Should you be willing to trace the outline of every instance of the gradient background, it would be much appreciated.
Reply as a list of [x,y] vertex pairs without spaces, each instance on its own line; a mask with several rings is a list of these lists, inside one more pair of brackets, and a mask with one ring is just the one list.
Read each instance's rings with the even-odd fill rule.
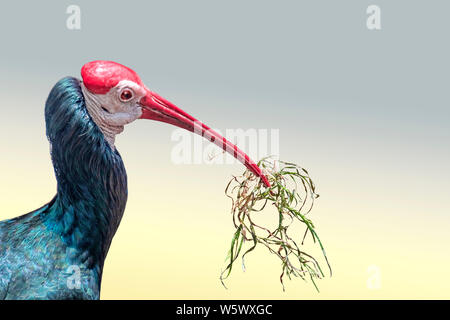
[[[261,250],[248,257],[246,273],[236,266],[225,290],[218,279],[233,231],[229,212],[230,204],[222,192],[230,176],[244,171],[242,165],[175,165],[169,160],[174,143],[169,139],[174,128],[164,124],[141,121],[128,126],[116,143],[128,168],[130,201],[106,262],[102,288],[102,299],[190,298],[195,299],[276,299],[449,298],[450,155],[449,46],[448,41],[450,4],[446,1],[360,1],[139,1],[10,1],[3,4],[0,13],[0,108],[3,120],[0,126],[0,220],[14,217],[37,208],[53,198],[56,185],[45,135],[44,104],[51,87],[65,75],[78,76],[84,62],[97,59],[115,60],[135,69],[147,85],[214,128],[279,128],[281,159],[299,163],[310,171],[321,196],[311,216],[326,247],[335,274],[318,283],[322,293],[316,293],[312,285],[298,280],[288,282],[284,293],[279,282],[280,265],[276,258]],[[380,5],[382,12],[382,31],[369,31],[366,27],[366,7],[371,4]],[[82,29],[74,32],[66,28],[66,9],[71,3],[81,6]],[[381,271],[381,289],[371,291],[367,285],[372,264]]]

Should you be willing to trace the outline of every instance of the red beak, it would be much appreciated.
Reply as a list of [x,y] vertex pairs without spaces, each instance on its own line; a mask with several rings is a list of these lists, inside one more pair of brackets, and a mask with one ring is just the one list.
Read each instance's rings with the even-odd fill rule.
[[266,187],[270,187],[270,183],[259,167],[241,150],[235,145],[227,140],[222,136],[207,126],[157,94],[147,89],[147,94],[141,99],[140,103],[142,107],[142,114],[141,119],[149,119],[168,123],[198,134],[204,137],[232,155],[242,163],[253,173],[262,180]]

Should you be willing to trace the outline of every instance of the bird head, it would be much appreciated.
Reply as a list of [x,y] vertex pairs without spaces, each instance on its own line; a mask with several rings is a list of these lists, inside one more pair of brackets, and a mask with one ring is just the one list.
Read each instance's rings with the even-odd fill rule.
[[218,133],[159,95],[147,88],[136,73],[131,69],[116,62],[99,60],[90,62],[84,65],[81,70],[82,80],[82,88],[86,102],[86,106],[91,116],[103,132],[109,143],[113,145],[115,135],[123,131],[124,126],[138,119],[146,119],[164,122],[191,131],[204,137],[232,155],[241,162],[252,172],[261,179],[266,186],[270,188],[270,183],[259,167],[241,150]]

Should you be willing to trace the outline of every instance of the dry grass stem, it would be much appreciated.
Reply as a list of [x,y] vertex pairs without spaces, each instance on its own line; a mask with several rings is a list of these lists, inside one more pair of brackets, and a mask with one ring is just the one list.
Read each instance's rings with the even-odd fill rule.
[[[293,276],[303,279],[310,278],[317,290],[316,279],[324,278],[324,274],[318,262],[314,257],[303,250],[305,240],[309,234],[314,242],[319,245],[331,274],[331,269],[323,246],[317,234],[313,222],[307,217],[310,212],[318,195],[315,190],[315,186],[307,171],[296,164],[265,158],[258,163],[268,178],[271,184],[270,188],[265,187],[260,180],[247,169],[242,176],[233,177],[226,188],[225,193],[232,201],[232,213],[235,230],[231,243],[231,247],[227,259],[227,265],[221,274],[220,279],[225,287],[224,280],[230,276],[235,261],[241,256],[242,266],[245,272],[244,258],[259,245],[264,247],[271,253],[280,259],[282,269],[280,280],[284,290],[284,280],[286,275],[289,279]],[[262,225],[256,220],[268,206],[273,206],[277,213],[277,222],[275,226]],[[298,237],[291,236],[289,232],[293,225],[304,224],[305,232]]]

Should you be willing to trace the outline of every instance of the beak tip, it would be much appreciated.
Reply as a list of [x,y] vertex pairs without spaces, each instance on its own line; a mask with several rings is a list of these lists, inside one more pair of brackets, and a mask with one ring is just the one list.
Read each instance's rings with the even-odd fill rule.
[[262,175],[261,178],[263,182],[264,185],[268,188],[272,187],[271,186],[270,182],[269,181],[265,175]]

